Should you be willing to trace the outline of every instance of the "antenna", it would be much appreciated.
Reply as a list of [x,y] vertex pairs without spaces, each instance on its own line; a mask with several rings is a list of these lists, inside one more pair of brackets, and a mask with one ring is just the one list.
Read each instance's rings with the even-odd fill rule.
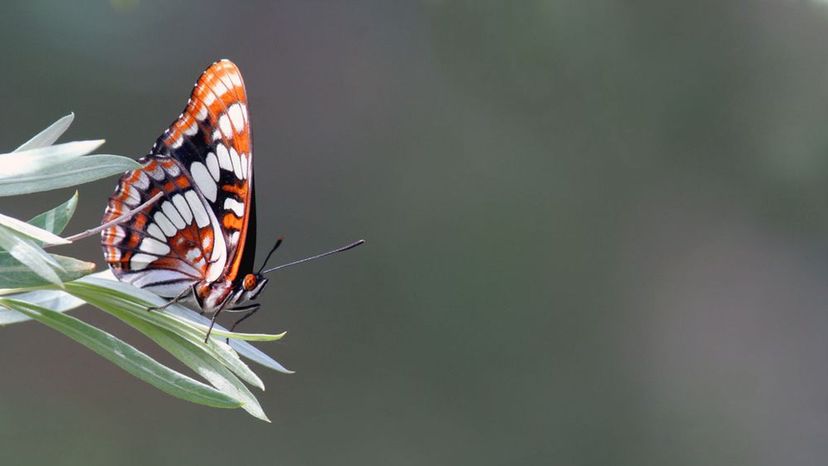
[[278,237],[274,245],[267,255],[265,260],[260,268],[257,274],[261,274],[263,270],[271,256],[275,251],[282,243],[284,238],[282,237]]
[[365,240],[361,239],[348,245],[341,247],[337,249],[326,252],[320,254],[295,261],[274,267],[269,269],[259,273],[261,274],[266,274],[273,271],[306,262],[318,259],[327,256],[334,254],[343,252],[354,248],[365,243]]

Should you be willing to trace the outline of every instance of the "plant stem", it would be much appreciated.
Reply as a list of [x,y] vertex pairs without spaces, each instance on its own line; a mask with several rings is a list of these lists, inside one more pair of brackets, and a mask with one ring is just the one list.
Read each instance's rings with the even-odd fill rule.
[[[159,200],[163,196],[164,192],[158,192],[156,195],[134,209],[126,212],[120,216],[95,228],[89,229],[85,231],[65,238],[68,242],[74,242],[94,235],[99,233],[105,229],[118,224],[128,221],[138,213]],[[56,244],[49,243],[42,246],[47,247],[55,246]]]

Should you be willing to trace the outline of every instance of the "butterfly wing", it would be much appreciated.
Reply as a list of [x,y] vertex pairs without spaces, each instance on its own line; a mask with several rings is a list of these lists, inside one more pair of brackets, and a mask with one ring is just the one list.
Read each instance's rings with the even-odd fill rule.
[[228,60],[219,60],[206,69],[196,83],[184,112],[156,142],[153,152],[167,154],[182,163],[220,223],[227,249],[227,268],[225,277],[234,282],[241,275],[253,269],[253,258],[255,251],[255,217],[252,171],[252,136],[249,121],[247,94],[241,74],[237,66]]
[[221,250],[216,243],[217,233],[205,204],[198,196],[191,181],[184,173],[182,166],[172,158],[151,155],[141,159],[144,167],[124,174],[121,178],[115,192],[111,197],[103,219],[104,224],[162,192],[162,197],[157,202],[138,213],[127,222],[109,227],[102,232],[102,243],[105,259],[111,270],[119,279],[150,290],[162,296],[173,297],[189,286],[206,278],[210,264],[219,258]]
[[102,222],[110,221],[162,191],[161,199],[123,224],[110,227],[102,232],[102,243],[107,263],[118,278],[166,297],[172,297],[195,282],[235,281],[252,269],[255,235],[254,202],[252,178],[252,145],[245,88],[238,68],[227,59],[211,65],[199,78],[184,111],[156,142],[150,154],[140,160],[142,168],[123,174],[109,203]]

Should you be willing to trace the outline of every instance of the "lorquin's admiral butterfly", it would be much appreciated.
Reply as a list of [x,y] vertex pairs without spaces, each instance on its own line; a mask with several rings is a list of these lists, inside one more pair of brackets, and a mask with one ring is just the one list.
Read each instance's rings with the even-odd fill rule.
[[[117,278],[176,302],[184,302],[216,318],[222,310],[247,311],[231,328],[258,310],[260,304],[253,302],[269,280],[263,275],[273,270],[349,249],[364,242],[360,241],[336,250],[267,270],[254,271],[256,215],[253,177],[252,142],[246,91],[239,69],[227,59],[214,63],[204,71],[196,83],[185,109],[156,142],[148,155],[138,160],[143,166],[122,176],[107,206],[102,223],[112,222],[161,193],[161,197],[124,222],[110,226],[102,231],[102,244],[106,262]],[[266,258],[265,264],[282,241],[278,240]]]

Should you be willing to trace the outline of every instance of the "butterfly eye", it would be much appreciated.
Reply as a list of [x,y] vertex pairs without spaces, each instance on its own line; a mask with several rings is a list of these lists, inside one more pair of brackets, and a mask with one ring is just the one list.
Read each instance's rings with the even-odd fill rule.
[[257,277],[253,274],[247,274],[244,278],[242,283],[244,290],[249,291],[253,290],[256,286],[257,282]]

